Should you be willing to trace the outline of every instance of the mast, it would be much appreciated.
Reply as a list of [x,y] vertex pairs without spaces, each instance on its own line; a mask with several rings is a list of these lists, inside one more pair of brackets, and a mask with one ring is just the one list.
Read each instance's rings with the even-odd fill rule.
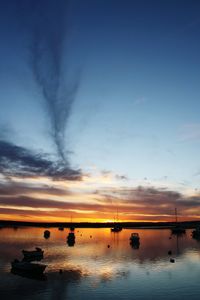
[[177,208],[175,208],[175,222],[177,223],[178,218],[177,217]]

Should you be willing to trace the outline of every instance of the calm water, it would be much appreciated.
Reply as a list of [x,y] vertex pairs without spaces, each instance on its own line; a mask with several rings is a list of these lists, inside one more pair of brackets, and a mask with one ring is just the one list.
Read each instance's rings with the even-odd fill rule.
[[[76,241],[74,247],[69,247],[66,243],[67,230],[50,229],[51,235],[49,239],[45,240],[43,236],[44,228],[2,228],[0,232],[0,299],[72,299],[173,299],[200,299],[200,242],[191,239],[191,229],[183,236],[178,238],[174,235],[170,240],[171,230],[133,230],[125,229],[118,233],[111,233],[109,229],[75,229]],[[26,249],[30,250],[39,245],[45,252],[43,262],[48,265],[44,280],[40,280],[23,277],[10,272],[10,262],[15,258],[22,259],[21,249]],[[141,241],[139,249],[133,249],[128,242],[131,232],[139,232]],[[168,250],[171,250],[176,263],[170,263]],[[59,274],[61,268],[63,273]]]

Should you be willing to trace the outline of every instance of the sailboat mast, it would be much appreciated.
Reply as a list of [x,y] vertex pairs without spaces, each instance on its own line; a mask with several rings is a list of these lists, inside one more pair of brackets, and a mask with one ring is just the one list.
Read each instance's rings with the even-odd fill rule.
[[175,208],[175,220],[177,224],[177,208]]

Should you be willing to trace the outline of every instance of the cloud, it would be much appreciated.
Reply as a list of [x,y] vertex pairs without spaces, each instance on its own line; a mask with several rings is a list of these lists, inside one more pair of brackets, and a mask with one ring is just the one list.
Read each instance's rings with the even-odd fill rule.
[[56,161],[57,162],[51,161],[47,154],[36,153],[25,148],[20,146],[15,145],[7,141],[0,140],[0,173],[6,176],[32,177],[37,176],[46,176],[58,180],[81,180],[81,170],[75,170],[70,167],[62,162]]
[[[70,195],[77,201],[73,201],[68,197],[61,200],[52,200],[50,193],[47,198],[36,198],[30,195],[18,195],[11,191],[10,195],[6,192],[0,196],[0,214],[4,215],[4,214],[19,216],[26,215],[27,217],[42,216],[52,217],[57,219],[62,218],[73,213],[74,218],[89,219],[94,221],[97,219],[112,219],[118,207],[118,216],[121,221],[133,220],[154,221],[174,221],[174,208],[178,207],[178,217],[182,220],[186,220],[199,219],[200,203],[200,194],[196,194],[195,196],[185,197],[181,194],[174,191],[168,191],[164,189],[157,189],[153,187],[149,188],[139,186],[136,188],[111,188],[89,193],[90,201],[91,202],[85,201],[87,199],[83,197],[75,197],[80,194],[71,193]],[[58,190],[58,196],[63,196],[61,189],[61,194]],[[41,189],[42,193],[46,191]]]
[[200,123],[195,123],[191,124],[187,124],[183,126],[180,133],[180,137],[182,141],[200,141]]
[[108,170],[104,170],[102,171],[101,172],[101,173],[105,179],[106,178],[121,180],[128,180],[128,177],[124,175],[116,174],[113,172]]
[[63,210],[63,209],[68,210],[77,210],[82,211],[80,210],[91,211],[103,211],[107,208],[106,207],[100,204],[91,203],[71,202],[63,201],[47,199],[42,199],[26,196],[19,196],[15,197],[0,197],[0,205],[4,207],[2,208],[10,207],[14,207],[19,210],[22,206],[24,210],[25,207],[29,208],[38,209],[46,208],[48,212],[48,209]]
[[[59,162],[51,160],[47,154],[41,153],[36,153],[25,148],[0,139],[0,172],[3,176],[0,180],[0,213],[3,215],[9,214],[19,216],[25,215],[29,216],[42,216],[42,214],[54,218],[64,218],[64,214],[71,211],[78,218],[83,218],[92,220],[97,218],[112,219],[117,206],[120,220],[167,220],[172,221],[174,216],[174,208],[177,207],[180,215],[186,219],[198,218],[200,209],[200,193],[187,197],[178,192],[164,188],[148,187],[144,186],[132,187],[125,187],[111,184],[106,188],[100,188],[94,191],[94,187],[88,187],[85,195],[79,185],[79,181],[87,185],[87,181],[82,180],[83,175],[81,171],[73,169]],[[103,176],[115,178],[117,177],[121,180],[126,180],[126,176],[113,174],[108,171],[102,171]],[[74,191],[61,183],[68,180],[74,180]],[[60,180],[61,184],[54,186],[53,180]],[[45,184],[45,178],[50,178],[50,184]],[[38,214],[33,213],[34,209],[42,210]],[[30,181],[32,177],[41,179],[42,180]],[[24,177],[29,180],[23,181]],[[16,181],[13,177],[18,177]]]
[[128,180],[128,177],[126,175],[122,175],[116,174],[115,177],[117,180]]
[[133,103],[136,105],[140,105],[146,103],[147,102],[147,98],[143,97],[138,97],[140,98],[135,99]]
[[26,195],[33,194],[33,193],[50,195],[63,196],[70,195],[72,194],[69,190],[55,187],[45,184],[39,185],[41,186],[32,185],[27,183],[21,182],[13,182],[12,180],[8,180],[5,182],[0,182],[0,197],[5,196],[9,196]]
[[154,187],[146,188],[148,187],[139,186],[136,188],[109,188],[104,190],[100,190],[96,191],[96,194],[101,197],[97,200],[101,203],[111,203],[116,206],[117,205],[119,211],[126,214],[132,214],[136,216],[138,214],[143,214],[145,219],[149,213],[152,220],[156,219],[158,214],[160,219],[165,218],[167,214],[169,217],[174,215],[174,208],[177,207],[180,214],[185,217],[198,215],[200,211],[200,194],[196,194],[195,196],[186,197],[180,193],[174,191],[163,189],[158,189]]

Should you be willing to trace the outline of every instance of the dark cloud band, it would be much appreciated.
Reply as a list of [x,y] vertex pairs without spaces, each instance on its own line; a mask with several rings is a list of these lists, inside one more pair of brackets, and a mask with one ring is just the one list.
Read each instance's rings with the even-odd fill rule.
[[43,176],[49,177],[55,180],[81,180],[81,170],[75,170],[69,167],[68,164],[58,161],[55,162],[49,159],[49,156],[44,154],[39,153],[35,153],[23,147],[15,145],[11,143],[6,141],[0,140],[0,173],[6,176],[32,177]]

